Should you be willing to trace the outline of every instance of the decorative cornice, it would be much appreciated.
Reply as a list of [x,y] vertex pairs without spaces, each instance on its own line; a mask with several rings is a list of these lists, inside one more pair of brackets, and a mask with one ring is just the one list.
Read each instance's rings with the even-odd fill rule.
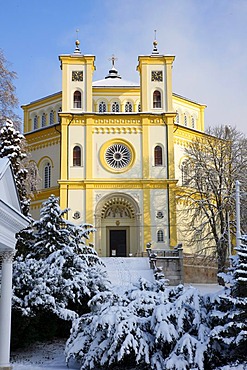
[[141,125],[141,120],[138,118],[133,119],[124,117],[126,118],[122,119],[124,118],[98,118],[97,116],[97,119],[94,119],[93,124],[96,125],[109,125],[120,126],[128,124],[140,126],[138,125]]
[[59,131],[53,129],[55,128],[53,127],[54,128],[48,127],[45,129],[39,131],[35,131],[31,133],[29,133],[25,135],[28,145],[28,151],[32,151],[46,147],[55,145],[60,144],[60,135]]
[[93,129],[93,133],[98,134],[138,134],[142,133],[142,128],[138,127],[123,127],[125,126],[117,127],[105,127],[101,126],[103,127],[96,127]]
[[40,143],[34,144],[29,143],[28,145],[28,149],[30,152],[33,151],[37,150],[51,146],[58,145],[60,145],[60,139],[51,139],[53,140],[48,140],[44,142]]
[[0,220],[1,226],[6,227],[6,229],[10,231],[15,234],[15,233],[19,232],[22,228],[25,228],[28,224],[28,219],[14,208],[11,206],[7,204],[2,200],[0,200]]
[[[59,187],[57,186],[55,187],[54,185],[54,187],[43,190],[39,190],[38,193],[36,193],[32,199],[31,205],[31,209],[39,208],[39,206],[43,201],[47,199],[53,194],[57,197],[59,196]],[[38,207],[36,207],[36,204],[38,204]]]
[[150,189],[166,189],[168,185],[175,186],[178,180],[156,180],[158,179],[152,180],[125,180],[127,181],[105,179],[104,181],[86,180],[79,181],[77,180],[59,180],[58,183],[65,186],[69,189],[77,189],[81,190],[92,189]]

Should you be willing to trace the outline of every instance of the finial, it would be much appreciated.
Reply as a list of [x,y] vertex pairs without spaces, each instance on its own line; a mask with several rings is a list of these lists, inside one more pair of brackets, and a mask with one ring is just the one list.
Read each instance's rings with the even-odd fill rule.
[[81,54],[80,47],[79,49],[80,41],[79,42],[78,37],[79,29],[76,29],[77,38],[75,42],[76,47],[74,51],[74,54]]
[[106,79],[109,78],[121,78],[121,77],[118,73],[117,69],[115,67],[115,61],[116,61],[119,59],[115,57],[113,53],[112,56],[112,57],[107,60],[110,60],[112,62],[112,66],[110,70],[109,71],[108,75],[105,77]]
[[157,42],[156,38],[156,34],[157,30],[154,30],[154,34],[153,49],[152,54],[159,54],[157,47],[158,42]]
[[115,61],[116,61],[119,59],[115,57],[113,53],[112,56],[112,57],[107,60],[113,61],[112,62],[112,68],[115,68]]

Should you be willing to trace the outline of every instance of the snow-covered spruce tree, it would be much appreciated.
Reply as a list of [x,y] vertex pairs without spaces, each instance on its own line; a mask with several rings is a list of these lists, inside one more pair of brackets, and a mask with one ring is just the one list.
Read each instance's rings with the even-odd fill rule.
[[27,196],[26,183],[27,183],[28,171],[25,167],[25,160],[27,157],[27,152],[25,148],[25,139],[23,135],[19,131],[15,129],[12,121],[7,120],[3,126],[0,130],[0,158],[6,157],[10,160],[12,167],[17,188],[20,200],[22,210],[23,214],[27,216],[29,212],[29,200]]
[[93,297],[89,304],[91,312],[73,321],[70,339],[67,341],[65,353],[67,362],[78,361],[84,370],[91,369],[151,369],[160,370],[167,369],[171,370],[204,369],[204,356],[206,348],[208,328],[205,324],[206,317],[202,298],[196,289],[179,286],[173,289],[165,287],[161,280],[152,284],[140,279],[139,285],[129,289],[121,294],[110,292],[100,293]]
[[241,244],[239,248],[236,248],[237,254],[234,259],[232,266],[231,272],[225,276],[225,280],[230,286],[225,289],[225,293],[216,298],[214,302],[214,307],[210,313],[209,316],[211,323],[212,330],[210,334],[209,348],[208,352],[209,356],[209,362],[212,367],[216,366],[229,364],[229,358],[234,365],[246,360],[247,336],[247,236],[243,236]]
[[94,230],[90,225],[77,226],[65,220],[62,216],[66,214],[68,210],[61,210],[58,203],[58,199],[53,194],[48,200],[44,202],[40,213],[41,216],[39,221],[34,221],[32,225],[33,231],[33,236],[27,231],[29,245],[25,245],[24,239],[22,239],[22,251],[26,250],[23,255],[19,255],[13,265],[13,310],[20,312],[25,316],[36,316],[43,312],[43,320],[47,312],[50,312],[62,320],[71,320],[88,310],[87,305],[88,300],[96,293],[109,289],[109,284],[106,278],[106,274],[102,272],[101,261],[92,247],[86,244],[86,241]]
[[238,252],[237,253],[238,258],[236,266],[233,273],[234,283],[231,289],[231,290],[233,297],[238,297],[247,298],[247,235],[243,235],[241,239],[241,243],[239,247],[234,249]]

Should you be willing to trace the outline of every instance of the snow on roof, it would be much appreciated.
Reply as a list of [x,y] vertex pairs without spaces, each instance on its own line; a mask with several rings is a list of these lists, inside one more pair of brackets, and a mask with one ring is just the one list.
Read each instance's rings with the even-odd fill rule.
[[120,78],[105,78],[105,79],[94,81],[92,85],[94,87],[132,87],[139,88],[140,86],[140,84],[135,82],[128,81]]
[[13,172],[10,160],[6,157],[2,157],[4,158],[0,158],[0,200],[4,201],[5,202],[19,212],[21,211],[19,198],[17,190]]

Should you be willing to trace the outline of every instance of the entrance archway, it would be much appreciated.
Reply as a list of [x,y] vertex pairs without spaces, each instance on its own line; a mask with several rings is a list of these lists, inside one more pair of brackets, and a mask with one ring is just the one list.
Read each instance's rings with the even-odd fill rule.
[[120,257],[132,255],[135,256],[140,255],[140,242],[141,238],[140,231],[140,216],[139,207],[136,201],[129,195],[121,193],[114,193],[106,196],[101,199],[96,206],[95,220],[95,224],[97,231],[95,236],[96,238],[95,242],[98,252],[103,256],[107,256]]

